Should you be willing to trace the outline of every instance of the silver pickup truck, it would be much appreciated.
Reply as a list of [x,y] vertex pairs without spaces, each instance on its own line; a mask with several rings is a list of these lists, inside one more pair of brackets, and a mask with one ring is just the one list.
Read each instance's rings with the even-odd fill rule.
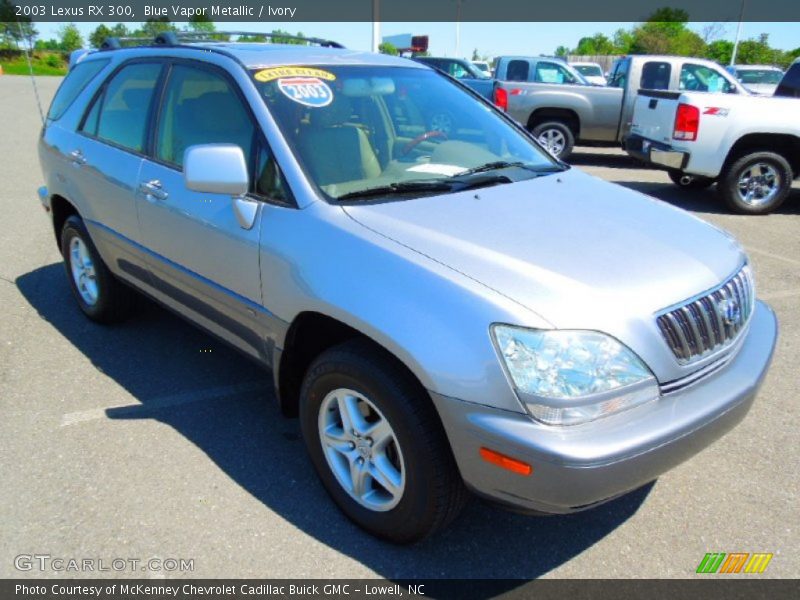
[[555,156],[563,160],[570,155],[576,141],[617,144],[623,140],[630,127],[636,95],[640,89],[679,91],[720,91],[724,88],[743,94],[749,93],[735,78],[714,62],[695,58],[668,56],[627,56],[616,60],[610,73],[608,86],[596,86],[588,83],[565,62],[554,58],[506,56],[497,60],[494,102],[525,127]]

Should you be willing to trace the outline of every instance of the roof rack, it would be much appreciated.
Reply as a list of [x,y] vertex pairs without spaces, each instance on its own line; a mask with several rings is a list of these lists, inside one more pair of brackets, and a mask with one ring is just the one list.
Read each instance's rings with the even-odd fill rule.
[[296,40],[331,48],[344,48],[344,46],[334,41],[313,37],[298,36],[280,33],[275,33],[240,31],[189,32],[182,32],[166,31],[157,34],[152,40],[144,37],[107,37],[100,46],[100,50],[113,50],[123,48],[122,42],[139,42],[139,45],[166,46],[180,46],[182,41],[195,42],[220,42],[219,36],[235,36],[239,37],[246,36],[265,40],[278,38]]

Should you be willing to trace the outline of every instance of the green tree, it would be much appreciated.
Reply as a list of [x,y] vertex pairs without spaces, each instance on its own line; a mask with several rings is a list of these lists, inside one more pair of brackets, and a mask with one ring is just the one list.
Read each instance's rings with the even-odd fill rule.
[[14,7],[9,0],[0,0],[0,47],[11,48],[18,48],[21,42],[31,45],[38,34],[29,17],[17,16]]
[[554,55],[562,57],[567,57],[570,53],[570,49],[565,46],[561,45],[556,48]]
[[395,56],[399,54],[398,50],[396,46],[389,42],[383,42],[379,45],[378,49],[380,53]]
[[578,55],[610,55],[616,53],[616,49],[613,43],[608,37],[601,33],[596,33],[594,36],[581,38],[579,41],[574,53]]
[[61,49],[67,52],[71,52],[81,48],[84,46],[84,41],[78,27],[73,23],[69,23],[59,28],[58,33]]
[[757,38],[742,41],[739,46],[736,59],[737,64],[776,64],[781,62],[783,53],[779,50],[769,47],[769,34],[763,33]]
[[729,64],[731,59],[734,43],[728,40],[716,40],[707,45],[705,57],[714,60],[723,65]]
[[131,34],[123,23],[118,23],[110,28],[104,24],[99,25],[89,36],[89,41],[92,47],[99,48],[108,37],[124,38]]
[[188,23],[189,30],[201,33],[211,33],[216,31],[216,27],[213,21],[204,14],[196,14],[191,17]]
[[[292,36],[288,31],[284,31],[280,29],[272,30],[271,34],[273,37],[271,39],[272,43],[281,44],[306,45],[306,41],[295,39],[292,37],[282,37],[285,36]],[[298,32],[296,37],[303,37],[302,32]]]
[[633,32],[620,28],[613,34],[613,42],[615,50],[615,53],[622,54],[626,54],[630,52],[634,39]]
[[134,35],[150,38],[154,38],[157,34],[168,31],[174,32],[178,30],[175,25],[171,23],[167,17],[159,17],[146,20],[139,29],[134,32]]
[[705,43],[699,35],[688,28],[688,13],[684,10],[664,7],[655,11],[646,22],[634,28],[630,52],[638,54],[671,54],[685,56],[702,56],[705,51]]

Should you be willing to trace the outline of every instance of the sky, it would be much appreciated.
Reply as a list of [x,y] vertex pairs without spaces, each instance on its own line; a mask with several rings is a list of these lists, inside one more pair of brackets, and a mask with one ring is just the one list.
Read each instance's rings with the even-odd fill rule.
[[[420,23],[387,23],[381,23],[381,37],[398,34],[429,35],[431,55],[471,57],[473,50],[477,49],[481,55],[492,56],[519,54],[526,55],[553,54],[558,46],[576,47],[579,39],[600,32],[610,36],[621,27],[629,30],[635,23],[568,22],[564,23],[460,23],[460,44],[456,44],[456,24],[452,22]],[[371,48],[372,22],[340,23],[311,23],[289,22],[267,23],[230,23],[217,24],[220,30],[270,31],[276,29],[334,40],[351,49],[367,50]],[[760,33],[768,33],[772,47],[788,50],[800,47],[800,22],[748,22],[742,24],[742,39],[757,37]],[[54,38],[61,23],[35,23],[42,39]],[[737,23],[726,23],[721,37],[734,40]],[[100,23],[77,23],[85,38]],[[691,23],[690,27],[699,33],[709,23]]]

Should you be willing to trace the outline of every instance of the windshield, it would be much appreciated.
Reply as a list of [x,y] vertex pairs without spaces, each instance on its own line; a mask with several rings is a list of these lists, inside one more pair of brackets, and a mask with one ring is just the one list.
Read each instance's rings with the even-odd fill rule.
[[414,190],[445,191],[442,184],[471,175],[487,181],[487,170],[512,169],[514,180],[560,169],[560,164],[491,108],[433,70],[417,68],[325,65],[317,67],[282,67],[253,71],[253,77],[268,107],[309,178],[330,198],[337,199],[368,190]]
[[778,84],[783,76],[783,72],[775,69],[738,69],[737,73],[739,81],[746,85],[751,84]]
[[603,77],[603,73],[600,67],[595,65],[573,65],[576,70],[583,76],[596,76]]

